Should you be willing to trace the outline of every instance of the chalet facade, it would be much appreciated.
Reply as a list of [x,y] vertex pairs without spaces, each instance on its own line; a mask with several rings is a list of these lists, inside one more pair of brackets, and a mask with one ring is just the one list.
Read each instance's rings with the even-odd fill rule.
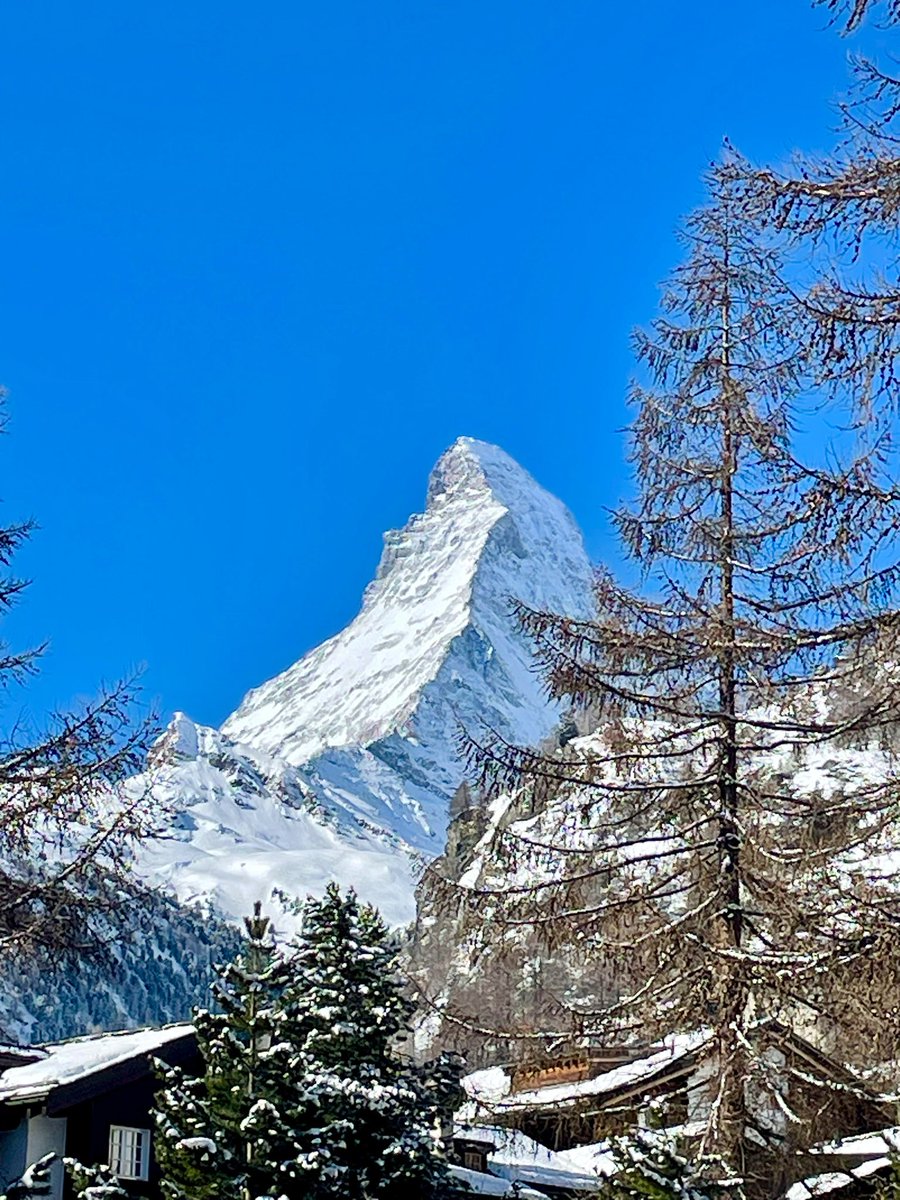
[[137,1198],[158,1195],[158,1181],[152,1149],[153,1130],[150,1115],[154,1093],[159,1087],[151,1064],[154,1057],[194,1072],[201,1068],[194,1032],[189,1024],[87,1037],[31,1049],[0,1048],[0,1190],[21,1176],[26,1167],[51,1152],[59,1157],[53,1168],[51,1200],[62,1200],[65,1186],[61,1157],[71,1156],[86,1164],[108,1163],[127,1190]]
[[[713,1044],[705,1030],[666,1039],[664,1044],[628,1051],[586,1050],[543,1063],[475,1072],[464,1081],[471,1100],[464,1110],[466,1120],[512,1127],[556,1152],[594,1146],[646,1122],[671,1128],[688,1149],[705,1125],[716,1088],[717,1067]],[[888,1125],[893,1112],[853,1074],[809,1042],[772,1022],[760,1024],[753,1034],[760,1059],[779,1094],[778,1099],[748,1076],[747,1089],[755,1125],[747,1130],[751,1148],[757,1146],[763,1171],[768,1147],[777,1144],[787,1147],[797,1169],[785,1178],[785,1186],[827,1165],[820,1159],[813,1163],[805,1146],[792,1146],[793,1127],[787,1118],[787,1109],[801,1115],[810,1140],[820,1143]]]
[[666,1045],[647,1046],[636,1051],[634,1047],[580,1047],[555,1055],[551,1060],[516,1064],[511,1068],[511,1092],[523,1093],[564,1084],[582,1082],[597,1078],[638,1059],[661,1053],[666,1050]]

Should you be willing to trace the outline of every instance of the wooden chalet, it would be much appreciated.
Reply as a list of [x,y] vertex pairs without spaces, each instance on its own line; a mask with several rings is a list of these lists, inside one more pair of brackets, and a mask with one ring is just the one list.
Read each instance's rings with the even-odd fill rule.
[[609,1051],[594,1049],[566,1053],[555,1060],[516,1066],[508,1070],[506,1086],[502,1095],[478,1095],[478,1077],[484,1075],[496,1075],[496,1071],[476,1073],[468,1079],[474,1082],[475,1114],[521,1130],[536,1141],[555,1150],[596,1143],[636,1125],[647,1100],[667,1098],[667,1123],[681,1124],[689,1120],[689,1083],[699,1064],[706,1039],[704,1034],[670,1038],[664,1045]]
[[[466,1111],[470,1119],[513,1127],[555,1151],[595,1144],[648,1121],[651,1107],[653,1123],[678,1129],[687,1141],[698,1134],[707,1117],[714,1090],[716,1071],[714,1049],[707,1033],[700,1031],[668,1038],[665,1043],[640,1050],[587,1051],[561,1056],[559,1060],[509,1069],[495,1068],[468,1076],[466,1083],[471,1102]],[[813,1142],[886,1126],[892,1114],[851,1072],[804,1039],[779,1025],[761,1023],[754,1035],[787,1106],[804,1116],[804,1128],[812,1133]],[[770,1093],[758,1088],[757,1127],[747,1132],[758,1144],[791,1138],[793,1131],[782,1106],[775,1102]]]
[[150,1115],[154,1093],[159,1087],[151,1065],[154,1058],[195,1071],[201,1069],[194,1032],[190,1024],[98,1035],[27,1049],[0,1047],[0,1193],[28,1167],[50,1152],[59,1156],[53,1168],[51,1200],[62,1200],[66,1189],[61,1157],[72,1156],[87,1164],[108,1163],[134,1197],[157,1197],[158,1181],[152,1149],[153,1130]]

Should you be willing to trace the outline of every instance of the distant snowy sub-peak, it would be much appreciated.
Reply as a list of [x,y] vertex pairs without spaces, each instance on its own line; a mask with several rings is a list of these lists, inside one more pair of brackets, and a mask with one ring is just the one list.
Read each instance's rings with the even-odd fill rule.
[[273,679],[250,691],[219,731],[201,727],[178,713],[157,747],[149,778],[174,811],[171,829],[145,851],[144,867],[171,884],[182,898],[207,898],[235,919],[276,888],[293,895],[320,892],[330,879],[353,885],[395,924],[412,918],[414,879],[423,862],[443,850],[450,797],[464,775],[458,751],[459,730],[488,726],[515,743],[531,744],[546,736],[559,716],[534,669],[530,647],[511,612],[511,600],[580,617],[592,612],[592,573],[578,529],[568,510],[501,449],[462,437],[439,460],[429,479],[425,511],[385,537],[382,558],[352,624]]

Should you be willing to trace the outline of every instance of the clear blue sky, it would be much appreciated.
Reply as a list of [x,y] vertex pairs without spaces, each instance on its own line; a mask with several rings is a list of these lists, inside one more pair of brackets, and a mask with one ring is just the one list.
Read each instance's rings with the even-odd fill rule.
[[7,704],[6,714],[64,704],[143,662],[148,694],[205,722],[218,723],[246,692],[350,620],[379,556],[381,533],[421,506],[427,473],[440,452],[462,432],[501,444],[574,509],[595,558],[614,555],[602,509],[629,490],[619,431],[630,364],[629,328],[653,316],[658,281],[677,260],[673,229],[702,196],[699,176],[727,134],[748,155],[770,160],[831,145],[832,96],[845,86],[847,50],[886,42],[887,33],[843,41],[804,0],[652,0],[614,5],[603,0],[401,0],[131,3],[30,0],[0,7],[0,129],[3,291],[1,378],[10,390],[11,433],[0,447],[0,488],[7,520],[33,514],[43,526],[18,564],[35,582],[5,632],[16,644],[52,638],[40,679]]

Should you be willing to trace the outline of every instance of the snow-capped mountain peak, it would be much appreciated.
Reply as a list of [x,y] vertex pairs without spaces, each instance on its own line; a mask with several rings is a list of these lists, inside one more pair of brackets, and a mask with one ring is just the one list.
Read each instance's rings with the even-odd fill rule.
[[[533,669],[530,648],[510,612],[510,599],[582,616],[592,607],[591,571],[576,524],[566,509],[500,448],[462,437],[441,456],[430,476],[425,509],[398,531],[387,533],[379,567],[363,598],[361,611],[350,625],[275,678],[253,689],[217,733],[178,714],[158,747],[155,780],[182,813],[171,834],[151,854],[154,869],[165,872],[183,895],[211,894],[233,916],[245,911],[248,884],[262,896],[275,885],[288,892],[319,891],[332,877],[354,885],[395,921],[411,915],[414,863],[442,851],[450,797],[463,776],[457,746],[460,726],[474,732],[485,723],[516,742],[534,742],[547,734],[558,716]],[[237,913],[228,895],[241,898]]]
[[[571,594],[548,597],[560,601],[574,601],[581,611],[586,563],[577,528],[565,509],[499,448],[461,437],[439,460],[430,477],[425,512],[412,517],[402,530],[388,532],[376,576],[366,591],[361,612],[349,626],[280,675],[250,692],[222,729],[229,739],[280,755],[293,763],[302,763],[328,748],[369,744],[402,729],[416,707],[422,690],[437,675],[453,642],[481,613],[473,613],[474,585],[489,537],[506,515],[511,513],[518,537],[506,535],[505,546],[511,559],[535,553],[541,542],[550,557],[551,546],[565,545]],[[510,571],[508,594],[485,597],[490,605],[508,605],[516,572]],[[579,587],[571,589],[571,576],[577,574]]]

